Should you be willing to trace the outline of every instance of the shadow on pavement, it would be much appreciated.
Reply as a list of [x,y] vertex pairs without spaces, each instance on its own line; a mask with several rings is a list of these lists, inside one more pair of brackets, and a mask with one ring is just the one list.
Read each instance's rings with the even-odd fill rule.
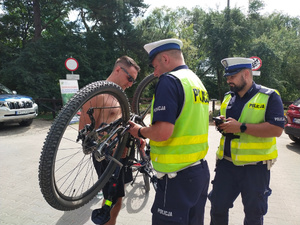
[[[95,198],[88,203],[82,207],[78,209],[71,211],[65,211],[61,218],[56,222],[56,225],[65,225],[69,224],[76,225],[80,225],[84,224],[90,220],[91,220],[92,208],[92,206],[98,203],[99,201],[99,199]],[[91,224],[93,224],[92,221]]]
[[291,143],[286,145],[286,147],[287,149],[292,151],[298,154],[300,154],[300,144],[294,143],[296,142],[291,142]]
[[[149,193],[145,192],[143,180],[138,183],[137,182],[132,186],[128,186],[126,189],[125,197],[123,199],[123,205],[121,210],[124,210],[124,208],[127,210],[128,214],[135,214],[141,212],[146,206],[149,199]],[[71,211],[66,211],[56,223],[56,225],[65,225],[69,224],[76,225],[80,225],[85,224],[91,220],[91,214],[93,210],[93,206],[99,203],[99,199],[95,198],[89,202],[89,203],[78,209]],[[149,191],[153,191],[152,189]],[[92,222],[89,223],[93,224]]]
[[[143,210],[145,207],[148,201],[149,197],[149,192],[147,193],[145,192],[143,180],[138,183],[134,183],[134,184],[131,190],[125,194],[124,201],[126,198],[126,208],[128,213],[130,214],[134,214],[139,212]],[[152,191],[154,190],[149,190]]]
[[13,135],[24,134],[28,132],[32,132],[33,133],[37,132],[41,132],[41,130],[48,130],[52,122],[52,121],[45,120],[39,119],[34,119],[32,124],[29,126],[21,126],[17,123],[4,123],[4,124],[0,126],[0,136],[8,136]]
[[19,124],[15,123],[11,123],[9,124],[5,124],[0,126],[0,135],[3,136],[8,136],[12,134],[19,134],[24,133],[31,129],[30,125],[29,127],[20,126]]

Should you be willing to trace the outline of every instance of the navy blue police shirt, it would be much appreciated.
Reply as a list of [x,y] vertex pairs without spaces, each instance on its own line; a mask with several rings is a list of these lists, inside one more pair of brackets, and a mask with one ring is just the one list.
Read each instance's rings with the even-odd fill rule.
[[[251,87],[245,95],[241,98],[240,97],[237,93],[231,92],[232,97],[230,101],[226,110],[226,117],[228,118],[230,117],[235,119],[238,120],[245,105],[259,90],[261,86],[253,82],[252,86]],[[268,102],[266,110],[265,118],[265,122],[269,122],[270,124],[278,126],[284,128],[284,113],[283,104],[281,99],[279,95],[275,92],[273,92],[270,96]],[[230,136],[225,138],[225,145],[224,154],[227,156],[231,157],[230,148],[231,137]]]
[[[172,72],[166,73],[161,75],[155,89],[155,99],[153,109],[153,115],[152,124],[158,121],[168,122],[174,124],[180,113],[182,109],[184,100],[184,92],[183,87],[179,79],[168,73],[173,73]],[[176,71],[182,69],[188,69],[188,66],[182,65],[176,68],[172,71]]]

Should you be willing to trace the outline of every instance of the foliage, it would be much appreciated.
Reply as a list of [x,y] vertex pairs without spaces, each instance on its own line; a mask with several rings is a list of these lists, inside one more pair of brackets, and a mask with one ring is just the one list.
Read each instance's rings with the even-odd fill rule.
[[[80,74],[79,86],[81,87],[95,80],[103,80],[107,78],[112,70],[115,60],[122,55],[126,54],[138,59],[141,49],[137,47],[141,45],[138,32],[134,27],[132,22],[133,16],[142,15],[142,10],[145,6],[141,0],[127,1],[116,0],[107,2],[108,1],[77,1],[37,0],[33,1],[21,0],[13,1],[5,0],[2,5],[5,13],[0,19],[0,26],[12,28],[10,29],[1,29],[0,34],[0,49],[3,53],[0,57],[0,73],[1,81],[9,87],[37,98],[60,98],[59,83],[59,79],[65,79],[66,73],[69,73],[64,66],[65,59],[72,56],[77,59],[79,63],[79,67],[76,73]],[[74,9],[85,12],[77,21],[73,22],[68,20],[67,15],[70,9]],[[40,28],[34,22],[34,6],[38,3],[40,14]],[[135,60],[144,67],[148,65],[141,60]],[[40,37],[36,38],[36,30],[40,29]],[[26,24],[27,30],[21,29]],[[13,81],[12,77],[20,78]]]
[[[27,94],[37,98],[60,98],[59,79],[65,79],[65,74],[69,73],[64,66],[65,60],[72,56],[78,60],[79,68],[74,72],[80,75],[79,86],[81,87],[93,81],[106,79],[110,73],[117,58],[125,54],[135,59],[142,69],[138,77],[138,82],[153,71],[148,66],[147,55],[143,48],[144,44],[166,38],[179,38],[184,42],[183,52],[186,63],[200,78],[204,83],[209,93],[211,98],[221,99],[228,89],[228,85],[223,77],[224,70],[220,63],[222,58],[238,56],[245,57],[257,56],[262,59],[261,76],[254,78],[255,82],[279,90],[284,101],[291,101],[299,97],[300,89],[300,19],[276,13],[261,16],[260,11],[264,6],[264,2],[260,0],[251,1],[247,15],[243,14],[239,8],[227,8],[222,11],[216,10],[206,12],[199,7],[195,7],[190,10],[184,7],[173,10],[167,7],[156,8],[146,17],[142,17],[147,6],[142,0],[2,0],[1,4],[4,13],[0,17],[0,82],[22,94]],[[71,13],[77,13],[77,20],[71,22],[67,16]],[[132,88],[125,91],[129,97],[133,95],[136,85]]]

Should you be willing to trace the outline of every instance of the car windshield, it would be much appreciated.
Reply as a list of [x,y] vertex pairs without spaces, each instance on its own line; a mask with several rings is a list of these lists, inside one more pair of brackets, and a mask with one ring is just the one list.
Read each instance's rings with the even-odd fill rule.
[[0,85],[0,94],[13,94],[12,91],[8,88],[1,84]]
[[298,107],[300,107],[300,98],[296,100],[293,104],[294,105]]

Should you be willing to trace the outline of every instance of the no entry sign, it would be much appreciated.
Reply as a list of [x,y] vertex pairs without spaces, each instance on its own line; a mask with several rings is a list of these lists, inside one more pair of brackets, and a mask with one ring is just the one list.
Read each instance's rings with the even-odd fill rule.
[[77,70],[79,65],[76,59],[72,58],[68,58],[65,62],[65,66],[69,71],[73,71]]

